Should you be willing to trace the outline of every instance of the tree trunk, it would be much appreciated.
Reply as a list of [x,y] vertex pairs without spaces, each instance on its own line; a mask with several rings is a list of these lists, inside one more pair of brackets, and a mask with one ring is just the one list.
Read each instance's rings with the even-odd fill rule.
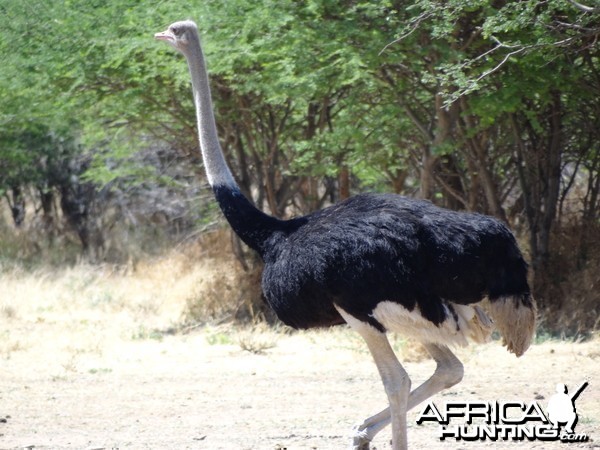
[[560,188],[561,161],[562,155],[562,107],[559,94],[554,94],[552,102],[548,109],[542,112],[543,116],[547,118],[548,132],[544,142],[544,136],[540,137],[533,126],[529,126],[527,132],[521,129],[515,115],[511,115],[510,119],[516,146],[517,169],[522,192],[526,215],[530,236],[530,254],[533,272],[533,291],[540,299],[540,304],[544,305],[544,292],[548,292],[549,287],[554,284],[554,279],[549,270],[551,231],[555,220]]
[[344,200],[350,197],[350,171],[347,165],[343,164],[338,177],[339,187],[339,201]]
[[436,127],[431,143],[423,146],[420,193],[420,197],[426,199],[433,200],[435,193],[435,171],[439,160],[439,156],[435,154],[436,149],[449,141],[452,136],[452,131],[455,125],[457,118],[458,109],[456,103],[446,109],[443,104],[444,100],[441,94],[435,94],[435,109]]
[[25,203],[25,199],[22,190],[20,186],[14,185],[10,190],[11,195],[6,194],[5,196],[9,204],[14,224],[18,228],[22,225],[25,219],[26,208]]
[[435,167],[437,163],[437,157],[432,154],[430,145],[423,145],[420,178],[420,184],[419,197],[423,199],[432,200],[435,194]]

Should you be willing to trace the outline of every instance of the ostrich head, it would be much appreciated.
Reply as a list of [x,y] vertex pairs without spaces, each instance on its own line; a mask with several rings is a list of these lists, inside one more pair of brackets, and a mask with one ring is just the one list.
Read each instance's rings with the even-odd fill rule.
[[181,21],[171,24],[166,31],[155,34],[155,38],[166,42],[180,52],[185,54],[191,41],[198,40],[198,32],[196,24],[192,21],[188,20],[189,21]]

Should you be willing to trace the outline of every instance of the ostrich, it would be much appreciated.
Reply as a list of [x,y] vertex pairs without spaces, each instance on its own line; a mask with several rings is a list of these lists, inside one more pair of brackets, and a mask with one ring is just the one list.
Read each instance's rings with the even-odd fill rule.
[[[240,239],[260,255],[264,263],[262,288],[265,300],[282,322],[296,329],[327,327],[345,323],[361,335],[370,351],[382,380],[389,404],[387,408],[362,422],[353,431],[353,449],[365,449],[380,430],[391,423],[393,450],[407,449],[406,415],[408,410],[436,393],[461,381],[464,368],[448,345],[466,345],[467,341],[484,342],[495,324],[508,350],[520,356],[528,349],[534,332],[536,308],[527,281],[527,266],[510,231],[502,222],[484,215],[454,212],[437,207],[428,202],[390,194],[361,194],[305,216],[283,220],[264,214],[243,196],[226,162],[218,140],[206,68],[196,24],[189,20],[174,23],[154,37],[168,43],[187,58],[197,116],[199,140],[207,177],[222,212]],[[386,336],[386,331],[395,331],[420,341],[437,364],[433,376],[411,392],[411,380],[395,355]],[[487,299],[487,314],[479,303]]]

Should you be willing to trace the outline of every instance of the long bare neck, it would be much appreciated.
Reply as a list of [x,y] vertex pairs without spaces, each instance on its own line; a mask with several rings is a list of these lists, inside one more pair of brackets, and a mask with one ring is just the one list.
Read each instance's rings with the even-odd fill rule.
[[199,140],[207,177],[211,186],[229,186],[233,188],[238,188],[236,183],[227,164],[220,146],[215,122],[208,78],[205,62],[198,35],[192,36],[188,51],[185,55],[188,63],[192,81],[193,94],[197,118]]
[[282,229],[284,222],[267,215],[255,207],[241,192],[233,177],[222,152],[218,139],[205,61],[198,36],[194,34],[185,54],[191,75],[194,99],[197,115],[199,139],[207,177],[222,211],[233,229],[246,244],[257,251],[263,256],[267,250],[268,242],[273,233]]

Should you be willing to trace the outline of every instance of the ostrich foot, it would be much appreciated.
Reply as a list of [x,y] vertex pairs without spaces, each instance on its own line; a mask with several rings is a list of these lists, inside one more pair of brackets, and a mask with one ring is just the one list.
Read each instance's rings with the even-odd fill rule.
[[351,450],[370,450],[370,445],[371,439],[368,434],[368,430],[363,428],[363,425],[358,425],[352,429],[352,441]]

